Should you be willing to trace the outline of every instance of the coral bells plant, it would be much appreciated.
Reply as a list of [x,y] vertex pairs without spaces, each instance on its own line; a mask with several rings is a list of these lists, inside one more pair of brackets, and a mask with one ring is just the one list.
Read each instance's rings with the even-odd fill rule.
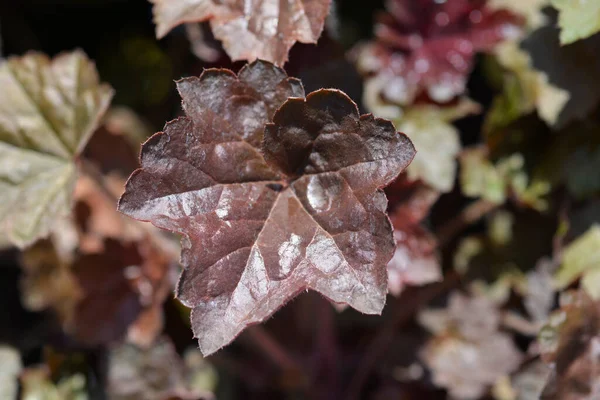
[[386,0],[386,11],[378,16],[374,30],[375,40],[359,47],[356,52],[358,69],[374,79],[373,84],[377,84],[383,97],[390,102],[404,105],[413,103],[417,98],[423,97],[439,103],[448,102],[465,91],[466,82],[473,66],[474,57],[477,52],[492,50],[496,44],[508,38],[513,38],[519,35],[522,19],[507,10],[493,10],[486,6],[486,0],[460,0],[448,1],[426,0]]
[[[600,0],[118,0],[14,0],[0,10],[0,399],[23,400],[252,400],[275,399],[348,400],[600,400],[600,114]],[[65,25],[74,30],[65,35],[54,28]]]
[[190,78],[177,82],[187,116],[168,123],[163,132],[152,137],[142,148],[142,167],[132,175],[118,207],[121,211],[137,219],[151,221],[159,227],[184,234],[182,260],[184,271],[177,288],[177,297],[192,309],[192,325],[204,354],[210,354],[235,338],[245,326],[262,321],[298,293],[310,287],[335,302],[348,304],[364,313],[380,313],[383,307],[387,290],[386,264],[392,256],[394,245],[391,226],[385,213],[387,202],[381,188],[395,179],[414,157],[414,147],[405,135],[397,133],[390,122],[367,115],[359,116],[357,107],[343,92],[323,89],[305,96],[300,81],[287,77],[284,71],[267,62],[258,61],[244,67],[237,77],[229,70],[207,70],[198,78]]

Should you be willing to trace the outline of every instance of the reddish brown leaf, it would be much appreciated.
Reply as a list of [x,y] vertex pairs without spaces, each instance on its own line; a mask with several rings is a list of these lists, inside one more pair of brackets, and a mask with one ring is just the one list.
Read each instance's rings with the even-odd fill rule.
[[[103,251],[104,240],[108,238],[120,241],[130,242],[144,239],[144,232],[141,226],[124,217],[115,210],[115,203],[113,197],[109,197],[88,175],[81,175],[77,181],[74,193],[75,203],[74,211],[75,221],[75,227],[78,233],[78,250],[82,253],[97,253]],[[114,192],[110,193],[115,196],[122,194],[124,180],[113,175],[104,177],[105,187]]]
[[157,25],[156,32],[160,39],[176,26],[186,22],[210,21],[214,36],[223,42],[224,48],[233,60],[246,60],[265,59],[281,66],[288,58],[288,52],[295,42],[316,43],[323,29],[325,19],[328,13],[331,0],[304,0],[268,1],[262,0],[251,2],[243,0],[231,0],[226,2],[215,0],[150,0],[154,5],[154,17]]
[[434,235],[422,225],[422,221],[427,215],[431,207],[439,197],[439,193],[420,183],[410,183],[405,179],[401,179],[386,189],[386,193],[390,193],[395,197],[396,205],[390,215],[394,231],[394,237],[396,241],[396,249],[394,255],[388,264],[388,288],[390,293],[396,296],[400,294],[406,285],[421,285],[437,281],[442,279],[439,256],[437,252],[437,241]]
[[137,156],[140,144],[150,136],[152,132],[145,122],[129,108],[123,107],[114,107],[109,109],[100,126],[93,134],[83,152],[83,157],[97,165],[103,174],[117,173],[126,177],[138,166]]
[[73,272],[85,296],[76,305],[71,331],[83,342],[91,344],[100,344],[109,343],[128,335],[129,340],[140,346],[149,346],[162,330],[162,305],[172,287],[169,280],[169,262],[154,248],[146,240],[135,243],[121,243],[114,240],[107,240],[104,244],[104,251],[79,257],[73,265]]
[[160,251],[153,246],[147,237],[137,242],[121,242],[111,239],[102,242],[102,247],[90,254],[76,253],[73,263],[60,258],[50,241],[40,241],[25,253],[22,259],[24,274],[22,281],[23,301],[28,309],[35,310],[52,309],[57,315],[65,331],[74,336],[82,343],[92,345],[105,344],[127,336],[129,341],[139,346],[149,346],[161,331],[163,326],[162,305],[174,286],[170,272],[172,264]]
[[493,10],[486,6],[486,0],[459,0],[447,1],[425,0],[386,0],[387,12],[380,15],[375,26],[376,41],[360,48],[358,52],[358,66],[363,72],[375,74],[385,83],[381,89],[382,96],[393,103],[409,104],[423,94],[437,102],[447,102],[464,91],[468,75],[472,68],[474,56],[477,52],[490,50],[503,39],[516,36],[521,19],[506,10]]
[[381,188],[394,179],[414,156],[414,149],[408,137],[397,133],[391,123],[368,115],[359,116],[356,105],[341,91],[320,89],[304,98],[300,82],[288,78],[283,71],[266,62],[255,62],[242,69],[237,77],[227,70],[207,70],[198,78],[190,78],[177,82],[187,116],[168,123],[164,131],[154,136],[142,147],[142,168],[132,174],[119,204],[120,211],[137,219],[150,221],[158,227],[183,233],[181,262],[185,268],[178,285],[177,296],[184,304],[192,308],[192,326],[204,354],[210,354],[228,343],[247,326],[263,321],[299,292],[311,288],[337,303],[346,303],[364,313],[379,313],[384,306],[387,287],[386,265],[394,250],[390,223],[385,213],[387,202]]

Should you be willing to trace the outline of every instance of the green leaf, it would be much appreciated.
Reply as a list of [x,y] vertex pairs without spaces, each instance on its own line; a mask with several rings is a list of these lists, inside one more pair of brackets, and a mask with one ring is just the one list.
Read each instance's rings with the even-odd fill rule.
[[502,204],[506,199],[506,184],[504,178],[498,169],[487,158],[486,149],[480,148],[465,150],[460,156],[461,168],[460,180],[463,194],[469,197],[481,197],[481,198],[497,204]]
[[21,377],[22,391],[21,399],[26,400],[86,400],[89,398],[86,392],[86,379],[84,375],[79,373],[62,378],[56,385],[50,378],[48,370],[42,367],[25,370]]
[[12,58],[0,65],[0,86],[2,90],[0,102],[0,229],[10,242],[22,248],[49,234],[55,222],[69,213],[71,208],[71,197],[76,177],[75,159],[87,143],[101,116],[109,105],[113,92],[109,85],[100,84],[94,64],[80,50],[58,56],[52,61],[43,54],[30,53],[22,57]]
[[590,36],[600,31],[600,3],[596,0],[551,0],[551,4],[559,10],[559,25],[561,29],[560,38],[561,44],[565,45]]
[[582,277],[582,285],[585,291],[594,299],[600,299],[600,225],[593,225],[589,230],[570,244],[564,251],[562,264],[555,276],[556,285],[560,289],[567,287],[578,279]]
[[494,101],[491,109],[487,116],[484,130],[489,132],[498,127],[506,126],[521,116],[537,110],[538,116],[549,125],[555,125],[563,108],[570,98],[569,92],[549,83],[547,75],[533,68],[530,55],[519,47],[518,42],[508,41],[499,45],[495,50],[496,60],[505,71],[502,92]]
[[550,186],[543,180],[530,182],[529,177],[525,169],[525,160],[521,154],[515,153],[498,161],[495,165],[489,160],[486,149],[480,147],[464,150],[459,158],[461,166],[460,182],[463,194],[469,197],[478,197],[496,204],[503,204],[507,199],[509,192],[520,204],[539,210],[544,210],[547,206],[544,196],[549,192]]
[[597,56],[600,51],[600,35],[595,35],[589,38],[578,41],[568,46],[561,46],[559,36],[559,30],[552,26],[545,26],[533,32],[520,44],[526,50],[531,58],[533,67],[537,70],[545,73],[550,83],[569,92],[570,96],[569,100],[564,106],[553,128],[562,129],[575,120],[582,120],[595,111],[600,99],[600,75],[598,71],[600,67],[600,60]]
[[469,99],[463,98],[454,106],[441,107],[434,105],[420,105],[407,108],[401,118],[396,119],[395,124],[398,130],[408,135],[417,150],[417,154],[407,169],[408,175],[411,180],[419,179],[440,192],[448,192],[452,190],[456,174],[456,158],[461,148],[458,129],[453,126],[451,122],[462,117],[479,112],[480,106]]

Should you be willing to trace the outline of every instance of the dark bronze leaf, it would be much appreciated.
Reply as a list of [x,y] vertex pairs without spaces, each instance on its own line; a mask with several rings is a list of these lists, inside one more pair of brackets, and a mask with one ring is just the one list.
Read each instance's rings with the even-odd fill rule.
[[262,322],[302,290],[313,289],[335,302],[347,304],[364,313],[381,313],[387,290],[386,265],[395,250],[391,226],[386,213],[387,200],[381,188],[388,184],[410,163],[415,151],[409,138],[396,132],[391,123],[368,115],[360,116],[356,105],[342,92],[326,88],[303,97],[301,85],[271,63],[255,62],[242,69],[237,77],[227,70],[207,70],[198,78],[185,79],[177,83],[187,116],[167,124],[165,131],[154,136],[144,144],[141,157],[142,168],[133,173],[119,204],[120,211],[137,219],[150,221],[158,227],[183,234],[181,261],[185,268],[178,285],[177,297],[192,309],[192,327],[204,354],[211,354],[234,339],[246,326]]

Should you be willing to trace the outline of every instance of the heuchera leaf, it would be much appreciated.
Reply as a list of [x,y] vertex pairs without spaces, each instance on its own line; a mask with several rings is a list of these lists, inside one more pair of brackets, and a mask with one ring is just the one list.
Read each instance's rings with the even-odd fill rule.
[[388,83],[381,91],[381,96],[391,102],[398,104],[410,104],[417,98],[425,96],[439,103],[448,102],[464,92],[467,78],[472,69],[475,53],[483,51],[490,51],[500,41],[519,35],[522,19],[507,10],[491,10],[484,0],[459,0],[438,2],[434,0],[386,0],[387,12],[380,15],[375,26],[376,41],[367,44],[359,48],[357,57],[358,67],[362,72],[382,77]]
[[153,132],[141,118],[130,109],[125,107],[111,107],[106,113],[101,124],[91,137],[82,154],[86,160],[94,162],[103,174],[110,175],[128,176],[138,167],[138,155],[139,147]]
[[541,119],[550,125],[555,125],[563,108],[570,98],[569,92],[548,82],[548,76],[532,67],[532,61],[530,55],[519,47],[518,43],[514,41],[506,41],[496,47],[495,52],[496,58],[501,66],[507,70],[502,88],[502,94],[495,99],[492,108],[487,117],[485,130],[490,130],[497,127],[501,128],[506,126],[521,116],[536,110]]
[[566,128],[573,120],[585,120],[589,114],[593,113],[600,100],[600,75],[596,74],[600,67],[600,59],[596,56],[600,51],[600,35],[595,35],[583,40],[578,41],[567,46],[560,46],[558,29],[548,24],[533,32],[522,41],[521,47],[529,53],[533,67],[547,76],[549,83],[569,92],[570,96],[569,100],[564,106],[556,122],[553,127],[557,129]]
[[501,318],[497,306],[489,299],[480,295],[468,297],[456,292],[450,296],[447,309],[437,310],[427,310],[420,313],[419,321],[436,336],[422,350],[421,357],[433,372],[433,382],[447,389],[454,399],[476,399],[484,395],[488,388],[504,376],[516,370],[521,362],[522,356],[509,335],[499,330]]
[[188,22],[210,21],[214,36],[223,42],[223,46],[232,60],[247,60],[264,59],[282,66],[288,58],[288,51],[295,42],[316,43],[323,30],[325,19],[328,14],[331,0],[310,0],[262,1],[250,2],[243,0],[234,0],[225,2],[216,0],[150,0],[154,5],[153,12],[157,26],[156,31],[157,37],[161,38],[177,25]]
[[561,44],[565,45],[590,36],[600,31],[600,2],[589,0],[551,0],[551,4],[559,10],[559,25],[561,29],[560,38]]
[[92,345],[105,344],[123,338],[126,334],[129,341],[141,347],[149,346],[163,329],[162,305],[173,287],[168,277],[170,264],[159,251],[153,247],[148,240],[135,243],[131,242],[119,242],[108,238],[104,244],[104,252],[84,255],[78,258],[72,266],[73,274],[82,290],[83,298],[76,303],[72,324],[68,329],[72,333],[83,343]]
[[421,224],[439,195],[436,191],[420,183],[409,183],[404,179],[400,179],[386,189],[386,193],[391,193],[390,199],[402,192],[404,196],[389,214],[394,230],[394,237],[396,241],[396,247],[394,255],[388,264],[388,289],[391,294],[396,296],[400,294],[406,285],[422,285],[441,280],[442,276],[436,238],[429,230]]
[[548,193],[550,189],[548,182],[531,180],[525,168],[525,158],[518,152],[499,160],[494,164],[488,159],[487,148],[483,147],[472,147],[462,151],[459,158],[461,169],[459,178],[462,191],[468,197],[479,197],[493,203],[500,204],[504,203],[509,196],[524,206],[542,210],[548,206],[544,198]]
[[410,163],[415,151],[409,139],[396,131],[390,122],[367,115],[359,116],[356,105],[341,91],[324,89],[311,93],[304,99],[300,81],[288,78],[282,70],[269,63],[258,61],[243,68],[237,77],[229,70],[207,70],[198,78],[183,79],[177,84],[187,116],[168,123],[164,131],[155,135],[144,144],[141,155],[142,168],[132,174],[119,204],[120,211],[137,219],[150,221],[158,227],[182,233],[182,263],[185,269],[178,284],[177,297],[192,309],[192,327],[204,354],[210,354],[228,343],[247,326],[263,321],[299,292],[311,288],[337,303],[346,303],[364,313],[379,313],[384,306],[387,289],[386,265],[395,250],[391,226],[385,212],[388,201],[380,188],[388,184]]
[[172,264],[147,239],[136,242],[125,242],[109,239],[102,242],[103,248],[92,254],[78,254],[72,262],[61,259],[49,241],[40,241],[25,251],[21,261],[24,272],[21,282],[22,300],[26,308],[33,311],[52,309],[57,315],[65,331],[78,339],[81,344],[90,345],[105,344],[123,338],[126,334],[129,341],[141,347],[148,346],[162,330],[163,324],[162,306],[173,286],[170,274]]
[[426,347],[422,357],[433,371],[433,380],[438,386],[446,388],[454,399],[473,400],[481,398],[489,390],[489,386],[493,385],[505,376],[517,369],[521,361],[521,355],[508,334],[496,332],[489,336],[483,341],[475,343],[462,340],[451,336],[431,343]]
[[548,323],[541,331],[539,336],[542,359],[550,365],[552,370],[548,381],[540,398],[544,400],[590,400],[600,398],[600,367],[598,363],[598,349],[600,345],[600,310],[599,303],[593,300],[583,291],[564,292],[561,298],[561,308],[551,315]]
[[441,192],[448,192],[452,190],[456,176],[456,158],[461,149],[460,139],[458,129],[452,125],[451,121],[479,112],[480,108],[478,104],[466,98],[462,98],[453,106],[440,107],[431,104],[414,106],[407,109],[402,117],[394,122],[399,131],[405,132],[410,137],[418,151],[417,155],[407,170],[409,178],[415,180],[419,179],[433,188]]
[[0,227],[14,245],[23,247],[48,234],[56,220],[68,214],[71,207],[71,194],[75,183],[76,171],[73,160],[81,151],[87,142],[100,117],[108,106],[113,93],[109,85],[100,84],[94,65],[81,51],[60,55],[52,61],[42,54],[30,53],[20,58],[12,58],[0,65],[0,85],[2,92],[0,103]]

